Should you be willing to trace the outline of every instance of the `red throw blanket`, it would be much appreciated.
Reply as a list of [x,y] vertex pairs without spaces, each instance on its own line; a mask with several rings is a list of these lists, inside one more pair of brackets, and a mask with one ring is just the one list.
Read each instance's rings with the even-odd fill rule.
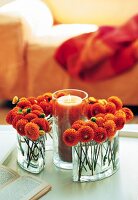
[[65,41],[57,50],[55,54],[55,59],[60,63],[62,67],[68,71],[71,76],[79,78],[83,80],[90,81],[95,81],[105,79],[114,76],[123,72],[133,67],[138,60],[138,14],[132,18],[125,24],[119,27],[103,26],[99,28],[97,32],[83,34]]

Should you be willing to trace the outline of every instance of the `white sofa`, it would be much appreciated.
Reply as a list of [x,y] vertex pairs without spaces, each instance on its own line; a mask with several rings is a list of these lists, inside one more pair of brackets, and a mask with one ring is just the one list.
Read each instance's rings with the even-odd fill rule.
[[[36,96],[48,91],[54,92],[56,90],[64,88],[75,88],[82,89],[88,92],[90,96],[94,96],[97,98],[106,98],[112,95],[116,95],[123,99],[124,104],[131,105],[138,105],[138,95],[137,91],[138,77],[138,64],[133,69],[122,74],[118,76],[107,80],[96,82],[86,83],[80,80],[75,79],[69,76],[67,72],[63,70],[61,66],[55,61],[54,56],[55,51],[60,44],[67,39],[73,36],[83,33],[87,32],[96,31],[98,27],[97,25],[79,24],[81,25],[73,24],[67,24],[53,25],[51,20],[51,24],[44,35],[38,36],[38,35],[28,31],[28,24],[20,17],[14,16],[10,17],[6,16],[6,21],[0,20],[0,40],[1,46],[0,61],[1,65],[0,78],[0,99],[12,99],[13,95],[24,96]],[[4,36],[4,40],[10,42],[3,42],[3,36],[5,34],[5,30],[9,33],[5,36]],[[4,26],[6,27],[4,30]]]

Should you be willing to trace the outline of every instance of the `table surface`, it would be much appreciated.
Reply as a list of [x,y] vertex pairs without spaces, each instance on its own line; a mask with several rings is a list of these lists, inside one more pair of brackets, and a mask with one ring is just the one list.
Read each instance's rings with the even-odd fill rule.
[[[109,200],[138,200],[138,154],[138,138],[120,137],[120,169],[112,176],[102,180],[94,182],[84,183],[76,183],[72,181],[72,170],[65,170],[55,167],[52,161],[52,154],[53,154],[52,150],[46,151],[46,166],[44,170],[39,174],[35,175],[52,185],[52,190],[40,199],[45,200],[80,200],[93,199],[100,200],[104,199]],[[14,149],[7,158],[3,164],[11,168],[17,172],[21,175],[25,175],[29,173],[21,169],[18,165],[16,161],[16,149]],[[1,151],[1,145],[0,148]]]

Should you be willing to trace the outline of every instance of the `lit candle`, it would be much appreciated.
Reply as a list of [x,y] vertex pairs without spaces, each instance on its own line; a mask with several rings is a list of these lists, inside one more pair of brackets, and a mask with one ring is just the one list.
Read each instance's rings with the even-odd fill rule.
[[67,96],[62,96],[57,99],[56,108],[56,115],[58,119],[58,123],[59,143],[58,149],[59,147],[59,155],[62,160],[68,162],[72,162],[72,152],[71,147],[66,146],[63,141],[62,139],[62,135],[64,131],[68,128],[71,128],[71,126],[73,123],[75,121],[82,118],[82,114],[81,110],[82,106],[82,98],[78,96],[72,95],[65,95]]

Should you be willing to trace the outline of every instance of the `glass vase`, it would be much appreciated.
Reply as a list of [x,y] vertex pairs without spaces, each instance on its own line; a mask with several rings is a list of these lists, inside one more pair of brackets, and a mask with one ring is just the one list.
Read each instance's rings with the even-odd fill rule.
[[81,182],[96,181],[110,176],[116,172],[118,170],[119,166],[119,139],[118,134],[117,132],[115,136],[112,140],[108,140],[102,143],[97,143],[93,141],[86,143],[79,143],[75,146],[74,146],[72,150],[73,158],[73,181],[77,182]]
[[25,136],[20,136],[22,135],[17,134],[18,143],[17,148],[17,161],[18,163],[23,169],[32,173],[40,173],[43,169],[45,166],[45,135],[41,136],[38,140],[34,141],[31,140]]
[[84,102],[88,95],[87,93],[81,90],[73,89],[63,89],[65,90],[60,90],[53,93],[53,103],[54,107],[53,112],[53,138],[54,150],[54,154],[53,161],[56,166],[65,169],[72,169],[72,148],[65,145],[62,139],[62,135],[67,128],[70,128],[74,121],[85,118],[84,117],[83,110],[84,106]]

